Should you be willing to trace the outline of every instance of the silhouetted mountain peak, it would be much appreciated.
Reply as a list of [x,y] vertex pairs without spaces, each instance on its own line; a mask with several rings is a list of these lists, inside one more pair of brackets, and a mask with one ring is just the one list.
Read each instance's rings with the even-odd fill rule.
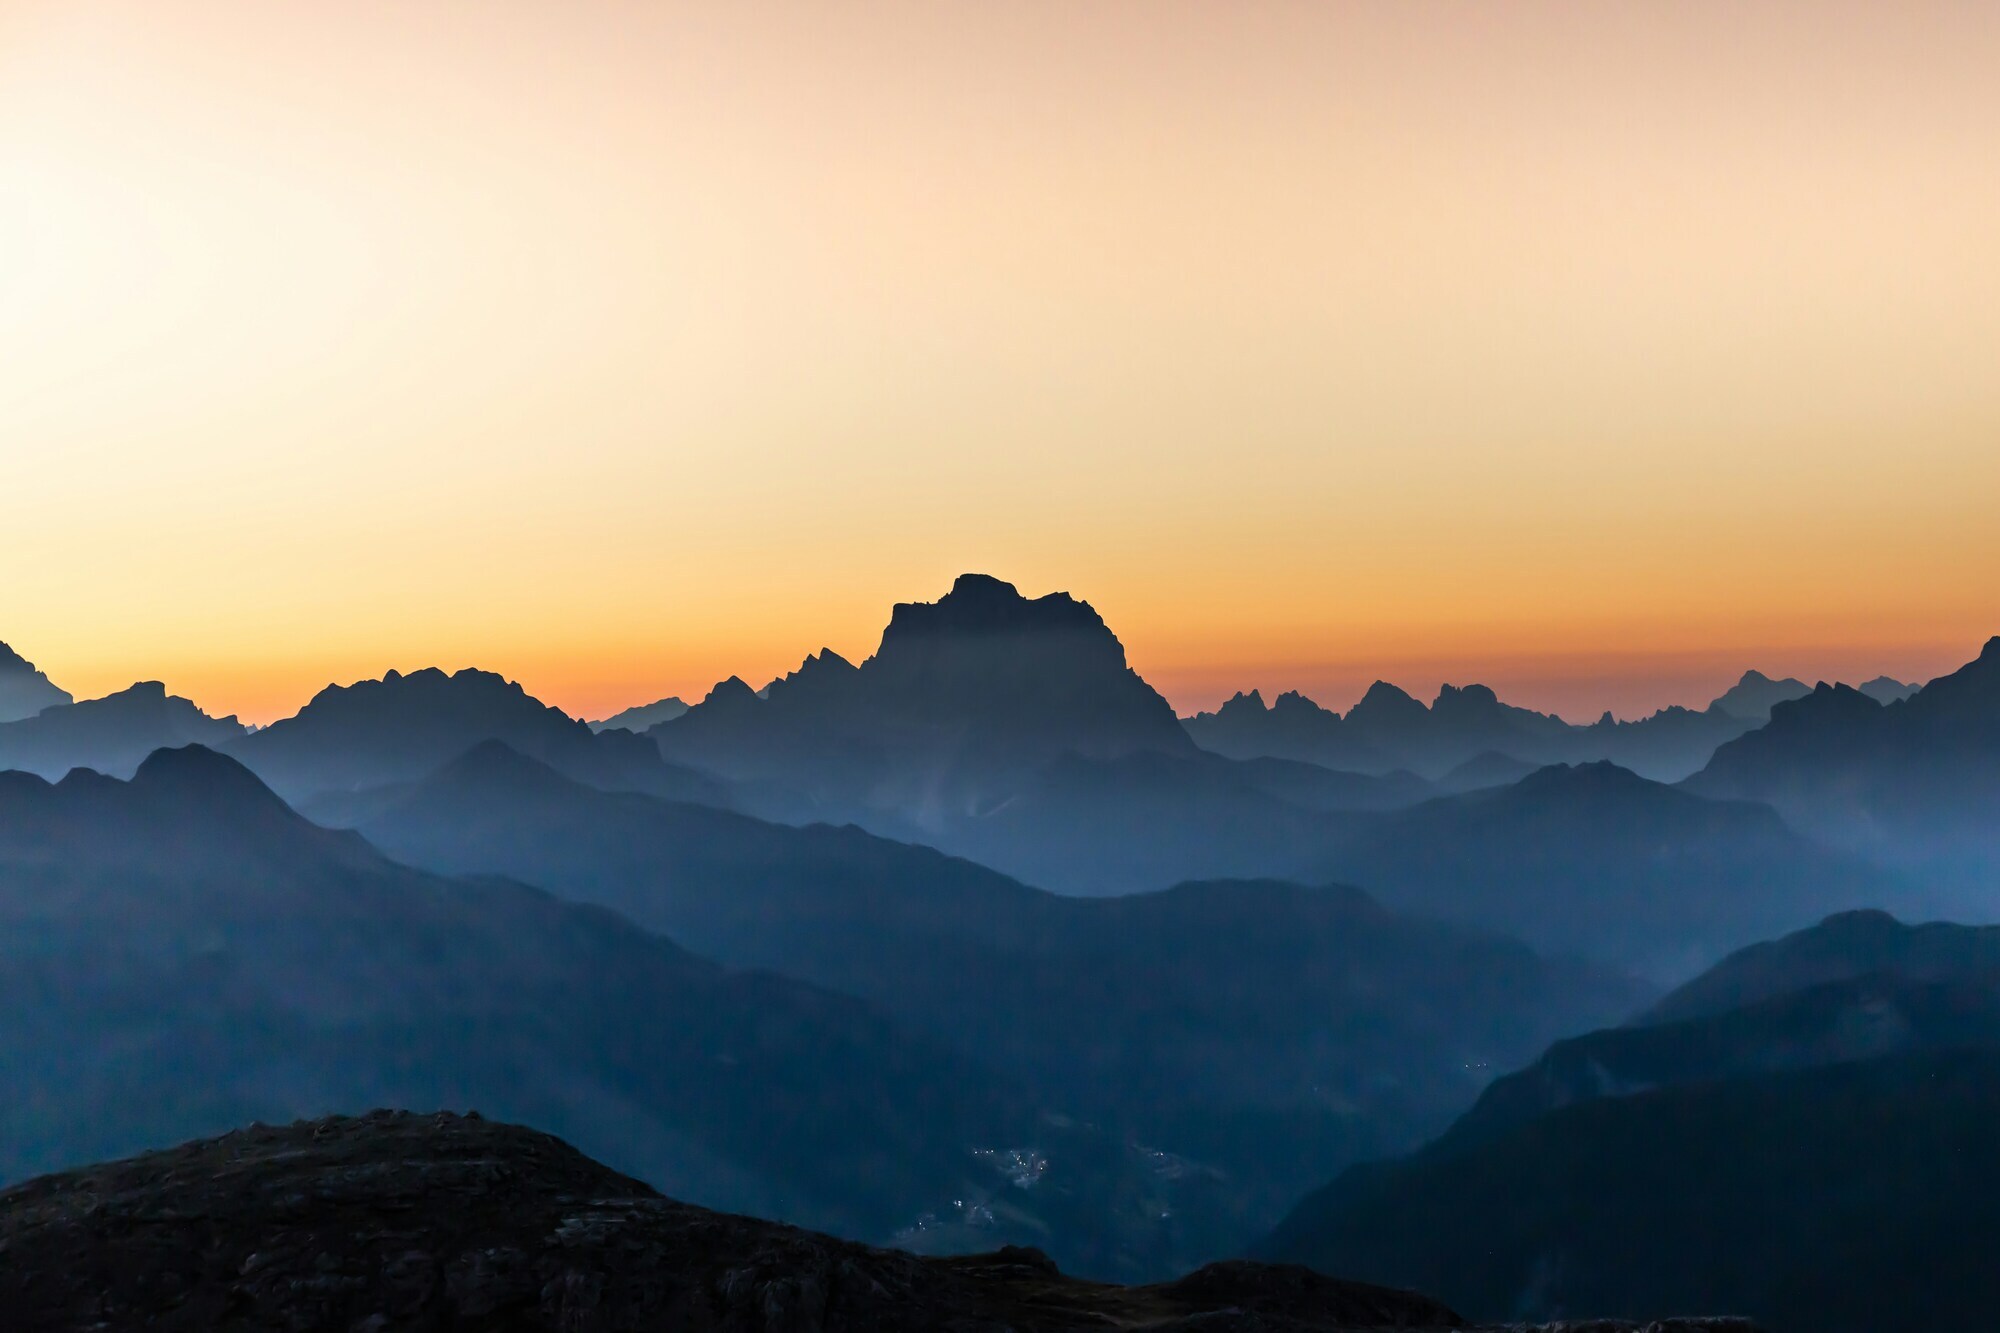
[[[935,603],[897,603],[877,655],[888,655],[901,641],[930,636],[1010,635],[1063,632],[1100,636],[1112,646],[1118,643],[1094,608],[1062,591],[1031,599],[1024,597],[1014,585],[984,574],[967,573],[958,577],[949,593]],[[1123,649],[1118,647],[1119,663],[1123,665]]]
[[178,804],[194,804],[214,813],[281,812],[296,819],[290,808],[243,764],[201,744],[190,745],[156,750],[140,764],[129,785],[135,793],[171,796]]
[[1443,708],[1492,709],[1500,707],[1500,701],[1495,691],[1489,686],[1476,683],[1461,687],[1448,684],[1441,686],[1439,695],[1433,706],[1433,711]]
[[755,706],[763,701],[757,692],[738,676],[732,676],[714,685],[704,697],[700,706],[706,709],[746,707]]
[[1349,712],[1345,720],[1349,723],[1370,726],[1420,725],[1427,719],[1429,711],[1424,704],[1397,686],[1379,680],[1373,683]]
[[412,673],[388,672],[380,679],[323,689],[299,714],[245,737],[230,748],[283,795],[301,799],[415,780],[433,772],[480,741],[497,738],[579,780],[606,789],[651,791],[679,799],[714,800],[721,794],[713,781],[665,764],[653,742],[623,729],[596,731],[530,695],[522,686],[495,673],[469,668],[450,674],[428,667]]
[[1258,689],[1253,689],[1247,692],[1239,692],[1223,703],[1217,711],[1217,716],[1233,718],[1239,715],[1261,715],[1267,711],[1265,703]]
[[426,786],[446,787],[469,792],[502,792],[514,796],[557,790],[572,790],[580,786],[551,766],[518,750],[500,739],[488,739],[480,742],[444,766],[424,781]]
[[0,642],[0,724],[33,717],[45,709],[70,704],[73,700],[71,695],[53,684],[44,674],[7,644]]
[[1626,793],[1665,788],[1609,760],[1600,760],[1573,764],[1557,764],[1544,766],[1524,776],[1513,786],[1512,791],[1522,798],[1539,798],[1549,796],[1577,797],[1587,794]]
[[1273,713],[1331,716],[1330,711],[1299,691],[1293,690],[1280,693],[1272,703]]
[[669,696],[650,703],[626,709],[609,717],[588,723],[594,733],[620,729],[641,732],[685,714],[690,706],[677,696]]
[[1881,675],[1858,686],[1861,692],[1886,705],[1904,700],[1919,692],[1921,686],[1897,680],[1887,675]]
[[1733,716],[1752,721],[1767,720],[1775,706],[1807,695],[1811,691],[1804,683],[1794,678],[1776,680],[1757,670],[1746,670],[1737,683],[1711,703],[1711,707]]

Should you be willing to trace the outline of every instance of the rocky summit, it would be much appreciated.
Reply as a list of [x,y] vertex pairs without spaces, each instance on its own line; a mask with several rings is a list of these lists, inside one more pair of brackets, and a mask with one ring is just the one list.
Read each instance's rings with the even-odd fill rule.
[[[921,1258],[673,1202],[544,1134],[468,1116],[381,1111],[275,1127],[259,1126],[132,1159],[35,1179],[0,1193],[0,1302],[8,1329],[303,1330],[385,1333],[395,1330],[772,1330],[1142,1330],[1269,1331],[1467,1328],[1451,1310],[1421,1295],[1326,1278],[1302,1267],[1241,1262],[1217,1263],[1172,1283],[1126,1288],[1066,1278],[1040,1251],[1019,1248],[960,1258]],[[1657,1333],[1752,1333],[1740,1320],[1689,1320],[1646,1325]],[[1596,1322],[1559,1326],[1582,1333],[1638,1327]]]

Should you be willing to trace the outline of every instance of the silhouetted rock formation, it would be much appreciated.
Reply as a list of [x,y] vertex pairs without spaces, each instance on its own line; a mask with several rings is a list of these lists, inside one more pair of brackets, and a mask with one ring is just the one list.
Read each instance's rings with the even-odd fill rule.
[[787,822],[855,822],[884,835],[922,840],[1066,891],[1099,894],[1155,888],[1190,875],[1295,872],[1324,850],[1328,834],[1308,807],[1274,792],[1298,781],[1297,774],[1238,772],[1193,744],[1165,701],[1127,665],[1122,645],[1092,608],[1061,593],[1030,599],[990,576],[967,574],[937,604],[898,604],[876,653],[858,667],[824,651],[760,694],[740,679],[725,681],[687,715],[650,730],[666,757],[730,779],[744,808]]
[[589,723],[591,729],[598,732],[621,729],[638,733],[685,714],[690,706],[679,698],[670,696],[648,704],[627,709],[607,718]]
[[[1976,660],[1904,699],[1886,705],[1852,687],[1820,685],[1808,696],[1776,707],[1769,725],[1719,749],[1707,767],[1686,784],[1700,794],[1767,801],[1796,826],[1834,842],[1920,869],[1932,883],[1961,883],[1967,909],[1976,910],[2000,861],[2000,638],[1993,639]],[[1940,901],[1932,911],[1956,905]]]
[[652,730],[666,756],[741,780],[787,783],[836,808],[859,803],[935,825],[1011,791],[1013,784],[1060,754],[1112,758],[1150,749],[1179,755],[1193,751],[1167,703],[1130,669],[1118,641],[1091,607],[1059,592],[1030,601],[1005,582],[968,573],[937,604],[898,603],[876,653],[858,668],[829,651],[815,655],[760,697],[741,681],[726,681],[686,715]]
[[1860,692],[1885,705],[1902,701],[1917,693],[1921,688],[1919,684],[1905,683],[1884,675],[1873,679],[1857,687]]
[[[376,1112],[363,1117],[254,1127],[211,1140],[30,1183],[0,1195],[0,1301],[19,1333],[83,1328],[408,1330],[415,1333],[476,1328],[577,1333],[654,1329],[691,1333],[983,1330],[1041,1333],[1121,1327],[1176,1333],[1330,1333],[1346,1330],[1464,1329],[1464,1321],[1441,1304],[1413,1293],[1336,1280],[1297,1267],[1238,1262],[1214,1264],[1175,1282],[1133,1289],[1067,1279],[1040,1251],[1015,1248],[952,1259],[925,1259],[677,1203],[538,1132],[459,1115]],[[1653,1333],[1747,1333],[1746,1325],[1703,1321],[1658,1326]]]
[[[1642,992],[1619,977],[1539,958],[1508,940],[1393,914],[1352,888],[1216,881],[1117,899],[1064,898],[1026,887],[980,866],[848,828],[774,826],[737,814],[588,789],[502,747],[488,743],[409,792],[394,794],[360,826],[392,855],[445,872],[509,874],[611,908],[725,963],[774,969],[860,996],[1021,1081],[1041,1104],[1223,1172],[1212,1188],[1172,1199],[1173,1223],[1121,1243],[1153,1272],[1236,1249],[1276,1219],[1303,1169],[1327,1174],[1358,1157],[1411,1147],[1472,1101],[1491,1066],[1522,1062],[1559,1035],[1628,1014]],[[1064,1234],[1049,1247],[1078,1256],[1082,1239]],[[1110,1260],[1086,1255],[1093,1272]]]
[[1468,922],[1525,939],[1539,949],[1605,959],[1665,981],[1680,979],[1750,941],[1818,919],[1830,911],[1889,899],[1901,886],[1853,857],[1826,850],[1790,831],[1768,806],[1711,800],[1653,782],[1607,763],[1544,768],[1510,786],[1436,799],[1406,811],[1379,816],[1329,859],[1323,873],[1368,886],[1393,907]]
[[1774,705],[1808,695],[1812,688],[1794,678],[1775,680],[1756,670],[1745,671],[1738,683],[1714,701],[1712,707],[1726,713],[1760,725],[1768,721]]
[[75,768],[87,768],[115,777],[129,777],[154,750],[196,744],[219,747],[244,735],[246,730],[234,717],[212,718],[187,699],[168,695],[162,683],[145,681],[103,698],[46,709],[33,717],[0,725],[0,769],[16,769],[57,779]]
[[1438,779],[1437,788],[1443,794],[1457,794],[1496,787],[1512,785],[1538,770],[1537,766],[1498,751],[1488,751],[1466,761]]
[[[1278,757],[1373,774],[1408,768],[1450,789],[1469,790],[1453,773],[1478,759],[1491,767],[1499,758],[1512,759],[1525,771],[1550,764],[1609,761],[1659,781],[1677,781],[1699,770],[1721,745],[1765,724],[1774,705],[1811,693],[1797,680],[1775,681],[1754,669],[1703,711],[1671,706],[1639,720],[1619,721],[1608,712],[1594,724],[1578,727],[1551,715],[1507,705],[1486,685],[1445,686],[1430,707],[1393,685],[1378,680],[1344,718],[1295,692],[1281,695],[1269,709],[1256,691],[1234,696],[1217,711],[1184,719],[1184,728],[1205,750],[1235,758]],[[1914,692],[1885,677],[1863,688],[1887,698],[1898,691]]]
[[[1485,685],[1445,686],[1430,707],[1390,683],[1377,681],[1344,718],[1297,693],[1284,694],[1267,710],[1257,692],[1236,695],[1214,714],[1203,713],[1183,721],[1188,733],[1205,749],[1234,758],[1281,757],[1372,774],[1407,768],[1450,787],[1453,773],[1469,764],[1508,758],[1527,770],[1553,763],[1610,760],[1655,779],[1676,780],[1700,768],[1718,745],[1762,722],[1723,708],[1720,700],[1703,713],[1674,707],[1637,721],[1619,722],[1608,714],[1591,726],[1573,726],[1554,716],[1506,705]],[[1765,680],[1753,671],[1744,680]]]
[[1985,984],[1919,981],[1879,971],[1786,991],[1718,1014],[1607,1029],[1559,1042],[1528,1068],[1495,1081],[1440,1144],[1454,1149],[1487,1140],[1547,1113],[1590,1100],[1638,1094],[1655,1089],[1972,1045],[2000,1048],[2000,991],[1989,978]]
[[351,791],[420,778],[483,740],[499,740],[592,785],[726,805],[730,801],[721,783],[665,762],[650,743],[622,728],[599,732],[528,695],[522,687],[493,673],[468,669],[451,674],[432,668],[406,674],[391,670],[382,679],[324,688],[301,712],[242,739],[229,750],[287,798],[297,800],[326,792]]
[[729,973],[602,909],[566,904],[510,881],[445,879],[391,863],[355,834],[330,832],[302,820],[237,762],[197,747],[152,755],[129,783],[79,771],[55,785],[22,773],[0,774],[0,1056],[11,1094],[0,1103],[0,1179],[71,1165],[245,1122],[397,1102],[470,1101],[559,1129],[623,1166],[691,1197],[883,1238],[994,1174],[966,1154],[968,1144],[1028,1142],[1036,1119],[1023,1101],[968,1060],[851,1000],[771,975]]
[[1989,1261],[2000,1234],[2000,1144],[1989,1131],[2000,1104],[2000,928],[1904,927],[1880,913],[1852,913],[1732,957],[1664,1002],[1644,1023],[1560,1042],[1531,1067],[1502,1079],[1441,1139],[1409,1158],[1353,1168],[1300,1205],[1261,1251],[1387,1282],[1425,1284],[1477,1315],[1663,1311],[1695,1303],[1741,1310],[1796,1333],[1868,1333],[1881,1328],[1944,1329],[1981,1323],[2000,1296],[2000,1273]]
[[0,724],[33,717],[46,708],[70,704],[73,700],[71,695],[51,682],[49,678],[5,643],[0,643]]

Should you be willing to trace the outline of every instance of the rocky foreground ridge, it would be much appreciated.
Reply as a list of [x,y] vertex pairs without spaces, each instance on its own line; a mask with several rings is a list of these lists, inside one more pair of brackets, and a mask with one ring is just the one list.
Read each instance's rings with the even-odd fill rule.
[[[949,1259],[923,1258],[676,1203],[542,1133],[465,1116],[381,1111],[276,1127],[258,1126],[161,1152],[29,1181],[0,1193],[0,1303],[9,1329],[459,1331],[751,1330],[798,1333],[838,1330],[1178,1330],[1212,1332],[1467,1328],[1446,1307],[1420,1295],[1325,1278],[1304,1268],[1243,1262],[1218,1263],[1170,1284],[1125,1288],[1067,1278],[1034,1249]],[[1656,1333],[1752,1333],[1741,1320],[1689,1320],[1647,1325]],[[1562,1324],[1567,1333],[1606,1333],[1633,1325]]]

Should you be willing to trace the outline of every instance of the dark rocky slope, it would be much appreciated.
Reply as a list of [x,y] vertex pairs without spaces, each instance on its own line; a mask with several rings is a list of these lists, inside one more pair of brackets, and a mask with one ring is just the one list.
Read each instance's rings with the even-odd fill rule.
[[[882,1330],[1200,1329],[1206,1332],[1464,1328],[1452,1311],[1420,1295],[1326,1278],[1297,1267],[1219,1263],[1172,1283],[1127,1289],[1065,1278],[1038,1251],[1018,1249],[955,1259],[924,1259],[675,1203],[543,1134],[468,1117],[381,1113],[251,1129],[146,1156],[29,1182],[0,1194],[0,1308],[20,1333],[86,1328],[180,1330],[561,1330],[572,1333],[618,1330]],[[1657,1325],[1661,1333],[1749,1329],[1733,1320]]]
[[0,642],[0,724],[33,717],[45,709],[69,704],[74,700],[69,692],[58,687],[41,671],[6,644]]

